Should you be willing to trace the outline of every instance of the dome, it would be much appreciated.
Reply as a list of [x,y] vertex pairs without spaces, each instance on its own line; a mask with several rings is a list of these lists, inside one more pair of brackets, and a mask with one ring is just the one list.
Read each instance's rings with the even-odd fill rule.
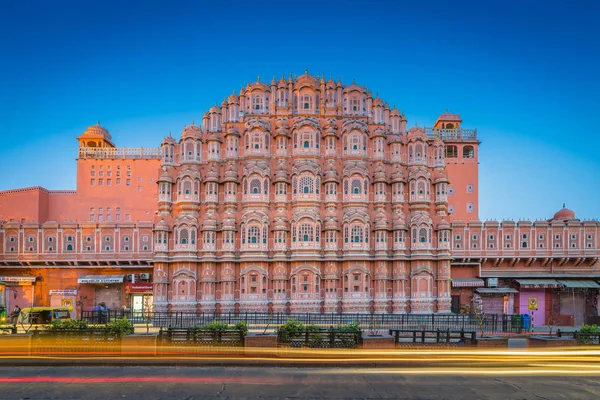
[[199,138],[201,134],[201,131],[199,127],[194,125],[193,121],[192,124],[193,125],[185,126],[183,131],[181,135],[181,139],[190,138]]
[[105,141],[114,146],[112,139],[107,129],[106,129],[100,125],[100,121],[98,121],[96,125],[89,126],[83,134],[78,139],[101,139]]
[[176,142],[174,138],[169,134],[169,136],[165,137],[163,140],[162,144],[175,144]]
[[564,203],[563,208],[554,214],[552,220],[570,220],[575,219],[575,215],[574,211],[571,210],[566,208]]

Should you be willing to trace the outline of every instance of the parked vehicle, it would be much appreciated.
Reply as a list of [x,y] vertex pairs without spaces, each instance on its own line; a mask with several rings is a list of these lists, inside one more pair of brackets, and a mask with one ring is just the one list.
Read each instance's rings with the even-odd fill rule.
[[56,320],[71,320],[70,312],[68,308],[64,307],[29,307],[22,309],[18,318],[17,324],[24,325],[39,325],[50,324]]

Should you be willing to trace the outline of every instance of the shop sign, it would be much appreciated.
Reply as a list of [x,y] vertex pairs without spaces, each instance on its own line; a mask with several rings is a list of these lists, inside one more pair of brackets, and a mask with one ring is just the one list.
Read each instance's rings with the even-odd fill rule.
[[153,290],[153,284],[151,283],[129,283],[127,284],[126,285],[126,293],[151,293]]
[[49,293],[51,295],[72,296],[76,296],[77,294],[77,290],[75,289],[71,289],[73,290],[50,290]]
[[0,276],[0,281],[7,282],[29,283],[32,283],[36,281],[36,277],[34,276]]
[[115,276],[106,275],[108,276],[85,276],[78,278],[78,283],[96,284],[94,283],[106,284],[123,283],[123,276],[119,275]]
[[528,309],[534,311],[538,309],[538,302],[537,297],[530,297],[528,300]]

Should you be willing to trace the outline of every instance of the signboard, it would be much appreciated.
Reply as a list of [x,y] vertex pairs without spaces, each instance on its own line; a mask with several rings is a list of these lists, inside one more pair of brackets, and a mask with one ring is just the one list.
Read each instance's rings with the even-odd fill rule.
[[538,302],[537,297],[530,297],[528,300],[528,310],[537,310],[538,308]]
[[127,283],[126,286],[126,293],[152,293],[153,291],[153,284],[151,283]]
[[32,283],[36,281],[36,277],[34,276],[0,276],[0,281],[9,282],[30,283]]
[[497,287],[498,285],[498,278],[489,278],[487,279],[488,287]]
[[63,299],[62,302],[62,307],[68,308],[70,310],[68,311],[73,311],[73,301],[70,299]]
[[51,290],[49,291],[49,295],[53,295],[70,296],[75,296],[77,295],[77,291],[76,289],[73,289],[69,290]]
[[119,283],[123,283],[124,276],[120,275],[111,275],[101,276],[83,276],[78,279],[78,283],[92,283],[90,284],[99,283],[104,284]]

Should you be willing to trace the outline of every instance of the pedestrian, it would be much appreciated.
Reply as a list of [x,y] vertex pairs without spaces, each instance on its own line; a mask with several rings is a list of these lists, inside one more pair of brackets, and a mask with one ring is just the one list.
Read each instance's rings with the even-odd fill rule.
[[104,302],[103,302],[99,304],[100,323],[103,324],[107,323],[108,308]]
[[11,322],[12,324],[16,324],[17,321],[20,313],[21,311],[21,307],[20,309],[19,305],[15,305],[15,306],[10,316]]

